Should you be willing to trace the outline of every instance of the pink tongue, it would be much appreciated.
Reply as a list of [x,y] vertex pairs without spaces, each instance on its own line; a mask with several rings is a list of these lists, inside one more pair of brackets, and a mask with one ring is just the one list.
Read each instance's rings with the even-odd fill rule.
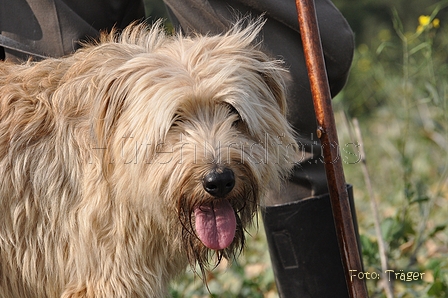
[[236,220],[233,208],[227,200],[221,200],[213,203],[213,209],[211,205],[206,205],[200,206],[195,209],[195,225],[198,236],[204,245],[213,250],[220,250],[229,246],[234,239],[236,227]]

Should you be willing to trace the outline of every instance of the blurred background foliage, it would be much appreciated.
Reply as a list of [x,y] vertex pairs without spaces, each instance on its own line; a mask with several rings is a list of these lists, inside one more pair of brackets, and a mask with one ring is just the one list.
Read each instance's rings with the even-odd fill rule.
[[[357,118],[364,142],[363,146],[369,177],[365,178],[360,165],[345,165],[346,179],[354,184],[364,261],[367,271],[381,272],[378,242],[379,238],[374,229],[374,220],[369,202],[373,199],[377,200],[380,219],[381,237],[385,243],[388,269],[426,273],[422,281],[406,282],[398,281],[392,282],[393,295],[386,295],[383,280],[367,282],[371,297],[448,297],[448,238],[447,227],[448,201],[448,36],[448,1],[400,1],[364,0],[356,1],[334,0],[336,4],[350,23],[356,35],[356,46],[350,77],[345,88],[334,100],[341,143],[361,141],[353,133],[353,119]],[[372,183],[373,193],[369,194],[367,184]]]
[[[335,4],[341,11],[351,26],[355,34],[355,40],[357,45],[355,61],[356,65],[352,69],[353,74],[346,89],[346,99],[345,106],[349,113],[358,117],[367,115],[374,109],[386,101],[389,96],[383,86],[390,78],[384,74],[398,75],[402,72],[403,52],[399,49],[402,41],[397,30],[409,37],[408,46],[416,45],[430,47],[433,62],[439,65],[446,65],[448,57],[447,52],[448,40],[447,36],[448,32],[446,24],[443,24],[443,20],[447,20],[448,10],[444,9],[448,5],[447,1],[421,0],[360,0],[356,1],[344,0],[334,0]],[[431,16],[436,10],[439,23],[436,30],[425,30],[424,34],[412,39],[411,35],[418,29],[420,16]],[[358,84],[364,78],[371,75],[375,76],[374,85]],[[402,28],[396,28],[396,21],[401,23]],[[421,48],[420,55],[429,54]],[[424,64],[429,61],[420,61]],[[374,67],[380,64],[380,68]],[[380,73],[371,73],[375,71]],[[355,81],[355,85],[351,83]]]
[[[415,26],[418,16],[423,15],[430,15],[440,2],[432,0],[359,0],[355,1],[347,0],[334,0],[333,2],[343,14],[351,26],[356,35],[356,39],[357,44],[365,43],[372,45],[378,44],[383,38],[392,38],[392,35],[380,36],[383,30],[393,30],[393,10],[397,11],[404,25],[406,31],[410,31],[415,30]],[[447,15],[447,12],[441,11],[438,17],[442,18]]]
[[[386,294],[383,279],[367,282],[370,297],[448,297],[448,111],[448,0],[333,0],[335,4],[347,19],[355,34],[356,48],[350,76],[345,88],[333,101],[339,134],[340,144],[356,144],[352,152],[342,151],[346,178],[354,187],[365,269],[370,272],[382,272],[378,243],[382,239],[385,244],[388,270],[425,273],[423,280],[407,282],[397,280],[392,283],[392,294]],[[261,220],[250,232],[246,250],[237,260],[222,264],[207,274],[208,290],[203,284],[201,279],[190,270],[171,286],[171,294],[175,297],[278,297]],[[145,0],[149,23],[160,17],[167,19],[165,8],[161,0]],[[353,163],[344,158],[344,154],[360,155],[359,146],[365,151],[364,159],[368,170],[368,176],[363,172],[361,162]],[[378,201],[381,235],[376,234],[371,204],[372,200]],[[360,131],[363,141],[353,132],[357,127]],[[372,183],[372,193],[368,188],[368,183]]]

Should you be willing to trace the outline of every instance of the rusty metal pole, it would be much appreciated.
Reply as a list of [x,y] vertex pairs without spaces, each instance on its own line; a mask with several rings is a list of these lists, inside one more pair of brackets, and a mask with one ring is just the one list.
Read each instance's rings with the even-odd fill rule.
[[362,271],[362,263],[360,255],[351,212],[343,169],[339,151],[339,146],[334,116],[331,101],[331,97],[326,70],[315,9],[314,0],[296,0],[296,4],[301,35],[308,72],[318,126],[317,135],[321,141],[332,208],[340,251],[349,295],[353,298],[359,298],[368,297],[365,281],[352,276],[350,270]]

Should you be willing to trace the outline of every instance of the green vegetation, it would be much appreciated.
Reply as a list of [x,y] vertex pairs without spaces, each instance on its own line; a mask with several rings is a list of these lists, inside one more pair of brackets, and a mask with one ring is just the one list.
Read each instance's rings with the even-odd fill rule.
[[[422,281],[395,281],[392,285],[396,297],[448,297],[448,266],[447,262],[448,248],[447,218],[448,206],[448,108],[447,25],[439,15],[443,8],[448,7],[448,2],[444,1],[433,7],[431,12],[413,16],[412,25],[403,23],[401,16],[395,9],[391,10],[393,29],[381,28],[369,43],[360,43],[357,48],[350,78],[346,88],[334,101],[338,117],[341,143],[359,140],[350,133],[352,118],[358,118],[364,141],[365,157],[373,187],[374,199],[378,200],[382,237],[386,246],[387,268],[396,271],[425,273]],[[354,184],[364,261],[366,271],[381,272],[378,238],[374,230],[374,221],[368,202],[372,199],[367,191],[360,167],[356,165],[345,165],[347,180]],[[368,286],[371,297],[386,297],[382,285],[385,280],[369,280]]]

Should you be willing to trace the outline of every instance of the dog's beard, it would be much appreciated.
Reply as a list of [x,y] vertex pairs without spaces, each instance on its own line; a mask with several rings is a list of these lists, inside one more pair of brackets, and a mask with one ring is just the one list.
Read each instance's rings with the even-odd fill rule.
[[[216,198],[209,196],[205,196],[204,199],[193,198],[192,194],[182,194],[178,202],[178,212],[179,220],[182,226],[182,235],[184,250],[186,251],[189,262],[194,271],[195,264],[198,265],[204,278],[205,269],[210,266],[210,256],[214,251],[216,254],[216,261],[215,266],[219,264],[223,258],[228,259],[236,257],[243,250],[245,243],[245,233],[256,213],[259,200],[258,196],[259,190],[257,185],[250,175],[244,175],[244,179],[239,186],[232,190],[228,197],[222,198]],[[219,209],[226,209],[228,204],[231,206],[234,216],[226,216],[226,221],[235,220],[235,223],[229,222],[221,223],[217,222],[216,216],[219,216]],[[210,221],[215,221],[215,223],[200,223],[202,216],[208,216]],[[229,240],[228,237],[232,237],[229,245],[221,244]],[[206,233],[212,234],[211,239],[206,239]],[[216,229],[213,231],[198,231],[201,229]],[[216,247],[209,247],[211,243],[218,243]],[[221,211],[228,215],[228,211]],[[236,227],[232,232],[232,226]],[[221,248],[222,245],[226,246]]]

